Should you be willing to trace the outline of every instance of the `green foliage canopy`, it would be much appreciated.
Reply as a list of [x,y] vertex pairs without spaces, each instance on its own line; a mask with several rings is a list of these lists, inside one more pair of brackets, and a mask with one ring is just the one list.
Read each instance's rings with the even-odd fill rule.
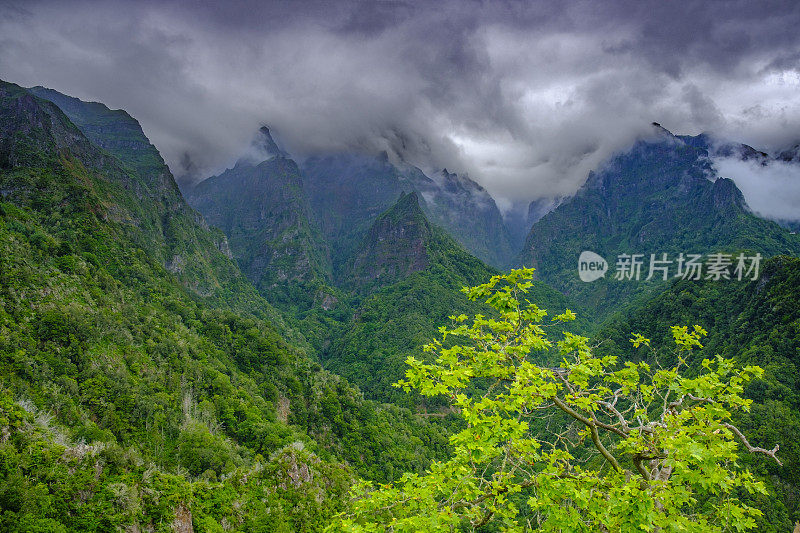
[[[719,357],[703,360],[702,371],[692,377],[684,375],[686,354],[700,345],[705,332],[701,327],[672,327],[677,364],[660,369],[643,362],[618,363],[616,356],[595,357],[587,338],[567,332],[556,344],[563,360],[559,368],[534,365],[529,355],[554,346],[545,330],[576,318],[569,309],[545,323],[547,312],[524,299],[534,270],[522,269],[494,277],[485,284],[463,290],[471,300],[481,299],[498,311],[498,318],[452,316],[453,326],[440,328],[441,336],[424,348],[435,359],[429,363],[409,356],[406,379],[396,384],[406,390],[417,389],[425,396],[445,396],[460,413],[466,427],[450,438],[455,451],[447,461],[433,463],[425,475],[407,474],[397,483],[376,486],[366,481],[355,489],[352,507],[331,529],[350,531],[438,531],[494,525],[504,531],[542,530],[547,531],[744,531],[752,528],[761,512],[741,501],[739,495],[765,493],[764,485],[738,463],[739,447],[776,458],[777,446],[772,451],[752,446],[730,421],[733,411],[748,411],[751,401],[741,397],[745,383],[763,372],[758,366],[735,367],[732,361]],[[481,394],[464,394],[476,379],[486,383]],[[649,347],[649,339],[635,334],[631,340],[635,347]],[[446,343],[447,337],[458,337],[460,344]]]

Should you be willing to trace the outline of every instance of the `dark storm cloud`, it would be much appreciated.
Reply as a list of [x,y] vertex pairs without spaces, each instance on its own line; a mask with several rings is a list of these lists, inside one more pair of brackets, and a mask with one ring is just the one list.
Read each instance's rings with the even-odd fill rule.
[[312,2],[269,1],[193,2],[84,2],[44,1],[0,3],[0,77],[28,86],[39,84],[130,111],[139,120],[175,172],[204,176],[235,160],[260,124],[267,122],[287,149],[298,155],[340,149],[384,150],[428,169],[443,167],[469,173],[507,206],[538,197],[570,194],[611,152],[625,147],[654,120],[679,133],[713,132],[763,148],[779,148],[800,138],[800,2],[497,2],[411,2],[398,1]]

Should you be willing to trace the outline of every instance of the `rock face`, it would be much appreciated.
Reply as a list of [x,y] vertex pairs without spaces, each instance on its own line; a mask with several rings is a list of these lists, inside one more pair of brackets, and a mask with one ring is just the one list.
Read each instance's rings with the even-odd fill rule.
[[496,266],[504,266],[513,255],[511,241],[495,202],[483,188],[466,176],[461,176],[443,170],[429,177],[418,168],[404,163],[392,164],[387,157],[374,157],[360,154],[344,153],[309,158],[302,166],[311,205],[323,231],[335,252],[332,257],[335,271],[346,262],[376,217],[391,206],[402,192],[414,191],[418,193],[421,208],[431,222],[445,229],[455,239],[480,259]]
[[172,526],[172,531],[175,533],[193,533],[192,516],[191,512],[185,504],[181,503],[175,509],[175,514]]
[[[717,179],[709,158],[709,143],[704,137],[677,137],[660,127],[654,127],[653,136],[639,141],[628,151],[613,158],[602,168],[590,173],[586,182],[579,191],[533,225],[518,263],[536,266],[541,278],[585,305],[601,313],[612,311],[622,300],[645,287],[635,282],[616,282],[605,278],[590,284],[581,282],[577,274],[577,257],[585,249],[602,255],[613,268],[618,254],[643,254],[649,260],[650,254],[711,253],[721,248],[754,250],[766,255],[799,250],[798,241],[777,225],[751,215],[740,191],[730,179]],[[759,152],[744,150],[743,154],[755,157]]]
[[[268,300],[286,310],[302,311],[318,306],[328,311],[336,301],[329,286],[350,286],[354,257],[376,219],[394,204],[401,194],[414,191],[418,211],[432,223],[443,228],[460,243],[478,257],[495,265],[506,265],[512,256],[511,241],[494,200],[482,187],[467,177],[443,171],[430,178],[418,168],[402,163],[392,164],[386,155],[377,157],[348,153],[311,157],[299,167],[275,142],[268,128],[262,127],[254,142],[234,167],[184,190],[187,200],[213,225],[222,229],[227,237],[231,252],[242,270]],[[383,276],[394,277],[389,271],[400,265],[387,265]]]
[[160,154],[145,135],[139,123],[123,110],[111,110],[103,104],[95,102],[85,102],[50,89],[38,86],[28,90],[37,97],[50,101],[58,106],[92,143],[106,150],[123,162],[133,168],[142,179],[143,184],[154,194],[158,193],[172,195],[177,194],[177,188]]
[[[22,166],[42,167],[68,153],[77,159],[87,168],[114,166],[113,159],[100,152],[64,114],[56,105],[36,97],[26,90],[16,85],[0,81],[0,97],[5,105],[0,110],[0,166],[4,168],[14,168]],[[121,169],[115,168],[112,177],[121,181],[126,178]]]
[[353,154],[340,154],[309,158],[303,163],[302,168],[307,194],[315,217],[332,251],[331,255],[334,278],[338,279],[345,264],[355,251],[374,220],[394,203],[403,190],[413,190],[410,181],[428,180],[422,173],[405,176],[400,175],[397,170],[387,159],[375,158]]
[[350,284],[361,287],[382,286],[388,285],[413,273],[424,270],[430,263],[428,247],[432,244],[432,232],[431,227],[421,210],[417,194],[412,192],[401,196],[395,206],[378,218],[370,229],[361,246],[353,259],[350,269]]
[[[204,297],[223,298],[232,293],[230,289],[246,282],[234,264],[224,255],[225,237],[220,231],[210,229],[204,220],[184,200],[168,168],[137,122],[123,111],[112,111],[102,104],[86,102],[40,87],[28,90],[0,80],[0,97],[4,104],[0,113],[0,166],[24,165],[41,168],[52,164],[67,165],[89,182],[89,175],[101,177],[103,203],[95,207],[104,220],[116,223],[119,230],[176,275],[184,286]],[[7,190],[5,195],[24,194],[22,190]],[[25,146],[11,146],[23,139]]]
[[527,223],[531,225],[537,222],[544,216],[562,203],[564,199],[560,196],[555,198],[543,198],[532,201],[528,206]]
[[[187,200],[213,225],[222,229],[227,236],[231,251],[242,270],[264,296],[274,303],[291,304],[297,297],[309,293],[301,287],[325,282],[328,270],[328,252],[312,219],[310,207],[306,199],[303,181],[297,164],[275,145],[267,128],[262,128],[257,144],[261,149],[279,152],[264,161],[253,161],[252,157],[244,157],[238,161],[235,167],[198,184],[186,192]],[[263,155],[269,152],[258,152]]]
[[784,150],[777,154],[777,159],[787,162],[800,162],[800,143],[796,143],[791,147]]
[[454,238],[484,262],[497,267],[505,267],[514,255],[512,239],[494,200],[484,188],[467,176],[451,173],[444,169],[431,177],[437,187],[426,189],[420,187],[419,191],[425,201],[424,208],[432,222],[447,230]]
[[289,154],[280,148],[274,140],[268,127],[263,125],[259,130],[259,134],[254,141],[255,148],[263,155],[263,159],[267,159],[278,156],[278,157],[289,158]]

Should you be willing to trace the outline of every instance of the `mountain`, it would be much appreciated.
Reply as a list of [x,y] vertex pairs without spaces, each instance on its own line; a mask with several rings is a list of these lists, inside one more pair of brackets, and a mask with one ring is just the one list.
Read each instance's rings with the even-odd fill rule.
[[401,194],[399,200],[390,210],[378,217],[351,261],[347,276],[348,284],[361,289],[389,285],[412,274],[423,270],[429,266],[432,260],[431,255],[442,250],[433,241],[433,230],[421,210],[416,193]]
[[756,149],[751,146],[741,143],[726,141],[722,141],[713,139],[707,134],[700,134],[696,136],[678,136],[678,138],[690,145],[708,152],[711,157],[733,157],[745,161],[754,161],[764,165],[770,160],[770,154]]
[[797,145],[771,154],[741,143],[730,142],[712,138],[704,133],[694,137],[682,136],[680,138],[691,144],[708,150],[712,163],[720,172],[733,179],[739,185],[746,196],[753,198],[753,210],[757,214],[775,222],[792,231],[800,231],[800,213],[796,208],[796,197],[800,181],[800,166],[795,165],[800,159]]
[[38,97],[50,101],[60,108],[69,119],[94,144],[116,156],[121,162],[132,167],[143,180],[143,184],[154,192],[159,191],[166,195],[177,193],[168,171],[157,149],[149,142],[138,122],[123,110],[111,110],[102,103],[83,101],[44,87],[38,86],[27,90]]
[[486,263],[499,268],[505,268],[515,253],[511,237],[500,212],[494,200],[484,188],[465,175],[460,175],[443,170],[431,177],[437,187],[432,188],[420,187],[419,191],[424,201],[424,209],[432,222],[448,231],[455,239],[474,255]]
[[401,192],[417,192],[421,200],[421,207],[429,219],[446,230],[467,249],[483,261],[499,267],[505,266],[513,255],[513,247],[499,210],[490,195],[479,185],[467,177],[454,174],[444,170],[429,177],[418,168],[408,164],[392,164],[386,156],[376,157],[351,153],[342,153],[308,158],[302,165],[311,204],[323,231],[335,251],[332,258],[335,272],[347,261],[371,224],[380,213],[389,208]]
[[491,275],[493,270],[469,253],[442,229],[429,222],[421,208],[418,193],[413,192],[406,194],[402,193],[394,206],[378,217],[373,224],[347,267],[347,285],[360,292],[390,285],[415,273],[440,267],[459,274],[458,278],[469,278],[476,281]]
[[411,182],[431,182],[421,171],[404,176],[385,158],[376,158],[354,154],[339,154],[308,158],[302,165],[307,193],[314,215],[331,247],[334,278],[338,275],[377,216],[390,206],[402,192],[414,189]]
[[[669,326],[698,324],[709,332],[703,341],[704,349],[693,353],[687,362],[692,372],[697,371],[703,359],[720,355],[737,360],[740,365],[760,365],[765,371],[764,376],[748,385],[744,395],[754,401],[748,412],[742,413],[736,425],[747,435],[754,446],[780,445],[779,455],[785,466],[746,455],[742,458],[750,469],[763,478],[775,496],[765,497],[755,502],[765,513],[760,531],[789,531],[800,518],[800,503],[797,498],[800,488],[800,444],[796,436],[800,430],[800,306],[800,258],[779,256],[765,261],[760,279],[751,282],[702,280],[698,281],[680,280],[670,284],[666,291],[649,299],[639,307],[613,317],[598,333],[598,351],[628,360],[641,359],[642,353],[633,349],[629,340],[634,332],[651,339],[654,348],[669,347],[673,342]],[[657,362],[664,368],[676,362],[662,356]]]
[[528,231],[532,225],[536,223],[548,213],[556,208],[564,201],[564,197],[559,196],[557,197],[544,197],[530,202],[528,208],[526,221],[528,225]]
[[[670,276],[677,274],[679,253],[706,255],[723,250],[730,251],[747,250],[769,256],[781,253],[797,254],[800,250],[800,240],[776,224],[753,215],[749,210],[740,191],[730,179],[715,178],[707,146],[702,139],[677,137],[655,124],[652,135],[636,142],[631,149],[614,157],[602,168],[589,174],[588,179],[575,196],[565,201],[532,226],[519,262],[538,267],[540,278],[604,317],[619,305],[658,286],[664,272],[656,271],[653,281],[646,282],[651,255],[673,261]],[[582,251],[593,251],[608,261],[609,269],[605,277],[590,283],[582,282],[578,275],[578,258]],[[642,254],[642,280],[614,279],[614,268],[621,254]]]
[[[170,177],[162,188],[152,175],[91,141],[56,105],[16,85],[0,81],[0,436],[0,531],[89,531],[177,529],[314,530],[342,507],[354,475],[386,482],[404,471],[421,471],[446,449],[447,438],[441,427],[405,410],[365,401],[355,388],[313,362],[303,336],[289,328],[218,247],[202,218],[184,203]],[[181,270],[164,259],[177,250],[202,264]]]
[[[405,359],[410,355],[426,359],[422,347],[436,336],[441,325],[448,323],[450,316],[462,314],[491,314],[492,310],[485,305],[470,301],[459,292],[462,287],[483,283],[498,272],[470,254],[442,229],[428,221],[420,206],[418,195],[414,192],[401,195],[395,204],[377,218],[361,243],[348,271],[352,289],[367,295],[357,305],[350,320],[321,356],[325,367],[357,384],[368,398],[431,411],[438,416],[445,414],[437,411],[440,405],[391,387],[406,373]],[[531,290],[528,298],[552,312],[575,307],[567,298],[538,281]],[[576,324],[576,330],[587,327],[583,319]]]
[[526,203],[522,202],[517,202],[510,207],[503,215],[504,222],[510,236],[515,253],[519,253],[523,246],[533,224],[539,220],[546,214],[556,208],[566,198],[559,196],[555,197],[542,197]]
[[[55,104],[59,112],[52,115],[50,120],[60,121],[67,118],[59,127],[82,134],[75,137],[71,146],[63,148],[83,158],[82,165],[88,169],[96,169],[105,178],[95,185],[108,206],[103,215],[108,221],[119,223],[119,228],[198,296],[220,303],[233,304],[239,309],[280,321],[276,313],[260,298],[232,261],[228,241],[221,231],[209,227],[205,220],[185,202],[168,168],[135,119],[122,110],[113,111],[100,103],[82,101],[42,87],[34,87],[29,93]],[[51,107],[30,104],[32,113]],[[51,131],[58,138],[58,130]]]
[[195,208],[214,226],[220,228],[227,236],[232,254],[242,270],[265,298],[282,309],[296,311],[327,304],[331,297],[326,287],[330,276],[329,253],[312,218],[311,209],[306,198],[302,176],[296,163],[277,147],[268,130],[265,126],[260,131],[248,156],[240,159],[233,168],[199,183],[186,191],[187,200]]
[[439,325],[443,324],[449,315],[481,311],[482,307],[470,302],[458,292],[462,286],[476,284],[491,277],[495,271],[467,252],[443,230],[431,224],[421,209],[418,194],[401,193],[395,204],[375,219],[345,269],[348,289],[366,297],[355,302],[352,316],[321,356],[325,367],[358,385],[366,397],[411,407],[420,400],[390,386],[404,376],[406,356],[420,351],[421,346],[433,338]]
[[273,138],[270,129],[266,126],[262,126],[259,131],[253,143],[254,151],[254,155],[256,162],[274,157],[290,158],[289,154],[280,148]]
[[800,162],[800,143],[797,143],[792,146],[778,153],[777,156],[778,159],[787,162]]

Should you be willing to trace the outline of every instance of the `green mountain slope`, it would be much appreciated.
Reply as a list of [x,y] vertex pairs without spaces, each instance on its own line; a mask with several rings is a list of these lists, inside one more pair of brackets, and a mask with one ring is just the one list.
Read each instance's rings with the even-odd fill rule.
[[[252,530],[318,530],[332,512],[340,508],[353,474],[386,481],[406,470],[420,470],[447,445],[442,430],[397,408],[365,402],[348,383],[315,365],[286,328],[263,318],[273,312],[215,245],[192,238],[209,234],[200,217],[185,206],[173,211],[156,199],[140,196],[135,186],[142,178],[139,173],[90,141],[56,106],[4,81],[0,85],[0,435],[0,529],[7,531],[106,531],[125,528],[162,530],[191,521],[196,531],[215,531],[224,526]],[[162,262],[164,246],[215,258],[196,270],[175,272]],[[159,226],[149,225],[153,214],[177,214],[189,226],[161,241]],[[227,282],[213,298],[198,295],[197,286],[215,286],[205,275]],[[244,304],[260,313],[256,317],[236,310]]]
[[[783,467],[751,457],[745,457],[749,468],[765,477],[778,499],[765,499],[758,503],[766,515],[761,531],[789,531],[795,521],[800,520],[800,447],[797,436],[800,431],[800,307],[796,304],[800,298],[800,258],[779,256],[766,261],[759,280],[749,282],[679,281],[637,309],[612,318],[599,333],[599,351],[629,359],[641,357],[641,352],[633,350],[629,339],[633,331],[652,339],[654,346],[668,346],[671,341],[668,328],[673,325],[701,325],[710,333],[703,343],[705,347],[687,363],[696,369],[704,357],[712,357],[716,354],[735,359],[742,364],[758,365],[765,369],[764,377],[749,384],[746,393],[754,402],[751,409],[738,420],[738,427],[747,435],[754,446],[780,444],[779,456],[784,463]],[[660,360],[660,364],[666,366],[675,362]]]
[[[187,200],[213,225],[223,230],[228,237],[232,253],[242,270],[265,298],[282,309],[295,313],[323,304],[330,292],[326,287],[329,278],[328,251],[312,221],[310,208],[306,199],[300,172],[294,161],[281,154],[260,162],[244,159],[218,176],[203,181],[187,191]],[[267,128],[261,128],[260,143],[276,148]]]
[[[676,261],[679,253],[707,255],[719,251],[749,250],[769,257],[781,253],[797,254],[800,250],[800,239],[775,223],[753,216],[747,207],[741,193],[730,179],[709,180],[713,173],[705,146],[676,137],[656,124],[652,138],[638,141],[631,150],[614,158],[603,168],[590,174],[585,184],[573,198],[565,201],[533,225],[518,262],[538,267],[542,279],[602,317],[638,295],[645,295],[660,285],[661,273],[657,271],[653,281],[646,282],[651,254],[660,259],[665,252],[669,260]],[[589,283],[582,282],[578,275],[578,256],[585,250],[596,252],[609,263],[609,271],[603,279]],[[643,254],[642,280],[613,280],[617,259],[620,254]],[[677,264],[673,262],[670,275],[677,275]]]
[[[61,129],[72,130],[71,144],[59,146],[78,158],[85,168],[103,175],[103,179],[90,184],[106,208],[102,215],[104,219],[115,224],[129,238],[180,280],[183,285],[199,296],[217,305],[230,306],[280,322],[281,318],[257,293],[232,261],[227,239],[221,231],[211,228],[184,200],[169,170],[157,150],[144,135],[138,123],[123,110],[112,111],[100,103],[83,101],[38,86],[30,92],[56,104],[52,108],[64,112],[55,114],[45,105],[38,106],[60,127],[49,131],[59,139]],[[18,118],[24,122],[38,113],[33,107],[29,114]],[[30,153],[35,155],[38,148],[31,147]],[[19,126],[29,135],[27,127]]]
[[[401,196],[395,205],[377,218],[349,265],[351,285],[357,291],[372,293],[357,304],[352,318],[321,356],[326,367],[359,385],[367,397],[411,407],[426,408],[421,397],[413,397],[390,385],[404,376],[406,368],[405,360],[410,354],[424,359],[421,347],[434,338],[440,326],[448,323],[450,315],[490,313],[489,307],[468,300],[460,291],[462,287],[483,283],[497,272],[468,253],[443,230],[429,223],[422,212],[415,192]],[[554,311],[572,306],[566,297],[538,281],[531,291],[530,298],[542,307]],[[576,327],[586,327],[584,321]]]
[[505,266],[514,254],[511,241],[495,202],[482,187],[467,177],[443,171],[429,177],[418,168],[408,164],[392,164],[387,157],[374,157],[352,153],[343,153],[308,158],[302,165],[308,197],[320,226],[331,245],[334,273],[338,274],[378,215],[391,207],[401,192],[418,192],[422,209],[430,220],[447,231],[451,236],[474,255],[489,264],[499,267]]
[[491,274],[492,269],[483,265],[479,260],[467,252],[441,229],[429,223],[420,206],[418,195],[414,192],[406,194],[402,193],[394,206],[378,217],[373,224],[353,257],[348,263],[345,278],[346,285],[362,292],[389,285],[412,274],[434,266],[463,275],[476,280]]
[[125,164],[133,168],[152,190],[165,189],[175,193],[174,185],[167,176],[168,171],[158,151],[146,137],[139,123],[124,110],[112,110],[103,104],[96,102],[85,102],[44,87],[38,86],[27,90],[38,97],[52,102],[70,119],[93,144],[109,152]]

